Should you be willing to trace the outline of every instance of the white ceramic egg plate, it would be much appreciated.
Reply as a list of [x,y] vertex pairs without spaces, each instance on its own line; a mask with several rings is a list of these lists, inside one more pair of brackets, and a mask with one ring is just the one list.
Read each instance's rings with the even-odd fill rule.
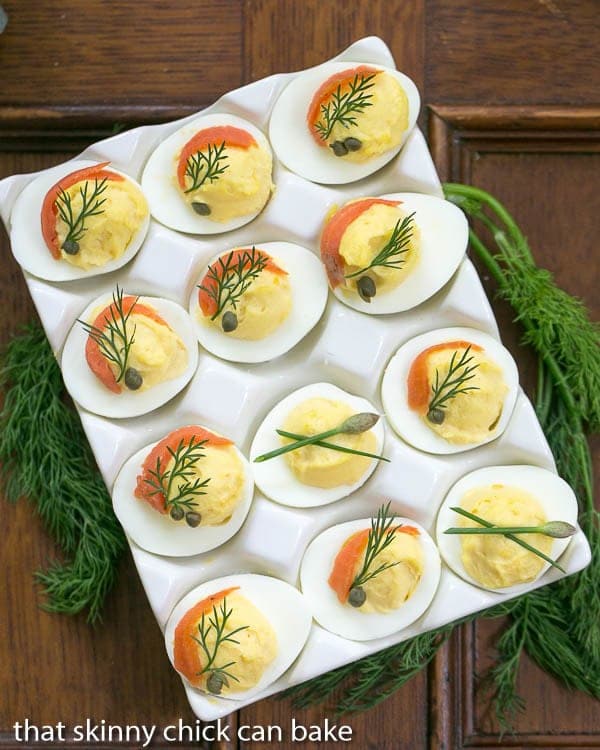
[[[106,484],[110,490],[121,465],[134,453],[182,424],[200,423],[233,439],[246,454],[256,428],[274,404],[297,387],[327,380],[380,406],[379,385],[385,365],[401,343],[431,329],[450,326],[472,326],[498,337],[497,325],[473,264],[466,258],[450,282],[429,301],[408,312],[387,316],[369,316],[347,308],[330,294],[323,320],[297,347],[273,362],[256,365],[232,365],[201,350],[198,369],[188,387],[164,407],[139,418],[112,420],[80,410],[81,420]],[[275,504],[256,491],[251,511],[241,531],[223,547],[189,558],[164,558],[145,552],[130,541],[132,554],[154,614],[162,629],[175,604],[198,583],[236,572],[253,572],[276,576],[296,586],[303,553],[309,542],[324,529],[340,522],[369,516],[384,500],[393,500],[399,514],[414,519],[432,532],[437,510],[448,489],[463,475],[485,465],[529,463],[555,470],[553,458],[529,400],[521,392],[506,432],[496,441],[465,453],[446,456],[429,456],[406,445],[387,427],[385,451],[392,463],[380,465],[365,486],[350,497],[321,508],[296,509]],[[406,191],[443,195],[423,134],[415,128],[399,155],[379,172],[359,182],[332,188],[306,182],[275,161],[275,192],[262,214],[248,225],[227,234],[196,237],[175,233],[152,220],[146,241],[134,261],[116,273],[56,285],[24,274],[53,350],[59,355],[70,327],[92,299],[119,284],[129,293],[164,296],[185,306],[202,267],[218,252],[243,244],[282,240],[294,241],[317,252],[322,219],[331,207],[354,197]],[[214,720],[256,700],[511,597],[470,586],[444,566],[440,586],[428,611],[406,630],[369,643],[347,641],[314,624],[306,646],[294,665],[262,694],[246,702],[209,697],[186,687],[191,708],[203,720]],[[197,114],[176,122],[135,129],[89,146],[79,158],[107,161],[139,181],[145,162],[159,142]],[[228,112],[247,119],[266,132],[271,108],[284,86],[296,73],[272,76],[229,93],[204,112]],[[395,67],[390,51],[380,39],[371,37],[356,42],[335,59]],[[37,174],[11,176],[0,183],[0,209],[9,230],[11,209],[19,193]],[[589,563],[589,545],[579,529],[560,561],[570,575]],[[531,590],[563,576],[554,568],[531,586]]]

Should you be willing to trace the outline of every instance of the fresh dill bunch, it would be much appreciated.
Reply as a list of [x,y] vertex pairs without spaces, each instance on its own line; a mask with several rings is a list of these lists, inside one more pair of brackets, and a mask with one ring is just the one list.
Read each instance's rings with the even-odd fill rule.
[[230,166],[224,163],[229,157],[226,152],[225,140],[218,145],[209,144],[206,153],[199,151],[191,155],[187,162],[186,166],[185,175],[191,179],[192,183],[190,187],[184,191],[186,194],[197,190],[207,182],[214,183]]
[[410,242],[414,233],[414,220],[415,212],[414,212],[397,221],[392,232],[389,239],[382,248],[373,258],[367,266],[345,276],[346,279],[350,279],[366,273],[373,268],[378,267],[385,267],[389,268],[400,269],[405,261],[404,255],[409,249]]
[[366,75],[358,72],[351,81],[347,91],[342,94],[343,84],[338,85],[329,102],[321,105],[321,114],[319,119],[315,124],[315,128],[324,141],[329,137],[335,125],[339,123],[346,128],[357,124],[356,115],[362,113],[367,107],[372,105],[372,95],[369,91],[373,86],[376,73]]
[[233,251],[219,258],[208,267],[207,275],[209,282],[209,286],[199,285],[199,289],[203,291],[215,302],[216,310],[210,320],[214,320],[219,316],[226,306],[230,305],[235,310],[240,299],[243,294],[266,267],[268,260],[267,256],[252,246],[251,250],[246,250],[236,257]]
[[65,560],[51,564],[47,569],[36,574],[48,597],[44,607],[50,611],[74,614],[86,609],[89,622],[99,621],[104,600],[115,580],[120,557],[125,548],[125,538],[112,509],[112,504],[75,410],[65,402],[65,392],[59,367],[41,326],[36,323],[28,326],[7,345],[0,368],[0,385],[4,392],[4,402],[0,417],[0,481],[8,499],[14,502],[23,497],[29,498],[65,556]]
[[78,252],[79,248],[78,244],[86,231],[85,222],[88,218],[98,215],[104,212],[103,206],[107,199],[99,197],[105,192],[107,186],[107,178],[93,180],[95,184],[88,195],[88,189],[91,184],[90,180],[85,182],[79,189],[82,205],[79,213],[74,214],[71,195],[63,189],[59,189],[55,204],[58,212],[68,229],[63,245],[66,252]]

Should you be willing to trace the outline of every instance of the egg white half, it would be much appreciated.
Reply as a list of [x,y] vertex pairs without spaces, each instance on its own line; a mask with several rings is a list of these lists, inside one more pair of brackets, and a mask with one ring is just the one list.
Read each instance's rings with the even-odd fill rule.
[[[174,661],[174,639],[176,626],[184,615],[197,603],[210,595],[233,586],[239,586],[239,594],[245,597],[260,610],[270,623],[276,633],[278,649],[276,657],[266,669],[257,685],[246,691],[231,692],[226,695],[218,696],[210,695],[211,700],[228,699],[238,700],[242,699],[247,700],[261,692],[277,679],[290,667],[302,650],[310,633],[312,619],[304,597],[296,588],[285,582],[276,578],[255,574],[234,574],[201,584],[188,593],[175,607],[168,620],[165,630],[165,640],[167,652],[172,665]],[[203,692],[190,685],[183,675],[180,675],[185,685],[189,688]]]
[[[381,394],[385,415],[395,432],[405,441],[418,449],[429,453],[442,454],[450,454],[462,452],[493,441],[503,433],[509,423],[519,391],[519,381],[517,367],[511,355],[499,341],[488,334],[476,329],[464,327],[454,327],[431,331],[411,339],[400,347],[389,362],[384,372],[381,389]],[[505,398],[501,416],[496,427],[484,441],[468,444],[452,444],[437,434],[426,425],[420,414],[408,407],[407,377],[411,366],[416,357],[424,350],[440,342],[462,340],[481,346],[485,354],[502,369],[503,377],[508,389]]]
[[404,215],[415,212],[414,222],[418,226],[420,238],[418,259],[411,271],[399,285],[387,291],[376,294],[368,304],[357,293],[338,286],[333,291],[336,297],[346,305],[361,312],[378,315],[401,312],[417,306],[438,292],[452,277],[465,255],[468,243],[468,223],[463,212],[449,201],[430,195],[414,193],[396,193],[380,196],[384,199],[399,201]]
[[[303,484],[297,479],[283,455],[261,463],[253,463],[255,483],[263,493],[273,500],[281,504],[294,507],[314,507],[328,504],[347,496],[363,485],[374,471],[379,462],[375,459],[371,460],[368,469],[357,482],[330,488],[322,488]],[[268,413],[258,429],[251,445],[250,454],[251,463],[258,456],[280,447],[282,444],[275,430],[282,429],[287,416],[293,408],[311,398],[324,398],[348,404],[356,413],[377,411],[371,403],[363,398],[352,395],[330,383],[315,383],[296,390],[281,401]],[[381,418],[372,429],[376,439],[375,453],[382,455],[384,441],[384,429],[383,422]]]
[[231,250],[226,251],[213,258],[203,269],[190,295],[189,311],[200,344],[214,355],[233,362],[254,363],[269,361],[287,352],[309,333],[322,316],[327,301],[328,287],[319,260],[310,250],[289,242],[268,242],[256,244],[257,249],[264,250],[280,268],[288,272],[292,301],[290,313],[278,328],[265,338],[253,341],[237,339],[228,335],[218,327],[198,320],[202,314],[198,302],[198,288],[208,268],[219,256],[227,255]]
[[271,149],[268,141],[261,131],[251,123],[239,117],[223,113],[216,113],[202,116],[187,124],[162,141],[148,159],[142,175],[141,183],[153,217],[166,226],[179,231],[195,234],[219,234],[238,228],[248,223],[260,213],[264,206],[252,213],[234,218],[226,222],[217,222],[195,213],[191,207],[183,198],[176,185],[176,158],[181,149],[198,131],[211,127],[222,125],[230,125],[249,132],[255,139],[259,147],[271,154]]
[[344,184],[361,179],[377,171],[397,155],[415,125],[420,109],[420,97],[417,87],[410,78],[396,70],[376,65],[369,66],[386,72],[396,78],[406,93],[408,100],[408,126],[399,145],[365,162],[350,162],[334,155],[330,148],[318,146],[311,136],[307,123],[307,112],[313,96],[323,82],[335,73],[356,67],[364,63],[344,61],[326,63],[300,74],[287,85],[275,103],[269,126],[269,137],[277,156],[290,170],[311,181],[326,184]]
[[[71,265],[66,260],[57,260],[53,257],[44,240],[41,228],[41,208],[48,190],[62,178],[75,171],[98,164],[96,161],[83,160],[69,162],[46,170],[27,185],[17,198],[11,214],[10,238],[13,254],[23,269],[41,279],[60,282],[92,277],[111,272],[124,266],[137,254],[146,236],[149,225],[149,212],[137,230],[122,256],[100,267],[87,270]],[[125,173],[108,166],[106,170],[119,174],[142,191],[141,186]]]
[[[458,575],[469,583],[480,588],[504,594],[519,594],[531,589],[532,581],[498,589],[489,589],[469,576],[461,561],[461,536],[444,534],[445,529],[461,525],[461,516],[450,509],[460,505],[463,497],[470,490],[496,484],[516,487],[530,494],[537,499],[546,514],[548,521],[563,521],[577,526],[578,508],[577,500],[571,487],[561,478],[549,470],[527,465],[487,466],[463,476],[450,490],[439,509],[436,526],[436,537],[439,550],[446,564]],[[557,561],[569,545],[570,538],[554,539],[548,556]],[[539,579],[550,567],[550,563],[545,563],[535,580]]]
[[438,586],[441,573],[440,557],[436,545],[425,529],[413,520],[399,517],[397,523],[413,526],[420,531],[419,537],[424,557],[424,567],[422,576],[411,597],[397,609],[387,613],[363,613],[349,605],[341,604],[328,582],[335,558],[346,540],[353,534],[371,526],[371,518],[347,522],[332,527],[322,532],[309,544],[302,561],[300,573],[301,587],[315,619],[325,629],[351,640],[366,641],[384,637],[403,630],[420,617],[430,605]]
[[168,515],[160,513],[143,500],[136,497],[134,493],[139,475],[145,460],[158,441],[145,447],[132,456],[122,467],[115,481],[112,494],[113,506],[116,515],[128,536],[140,547],[154,554],[179,557],[200,554],[220,546],[236,534],[243,524],[249,510],[253,498],[254,484],[250,465],[238,448],[233,445],[242,464],[244,479],[239,501],[230,519],[224,524],[212,526],[202,525],[192,529],[184,521],[174,522]]
[[[196,371],[198,359],[198,346],[190,318],[186,311],[176,303],[162,298],[139,296],[139,303],[152,307],[181,339],[188,353],[188,364],[186,369],[179,377],[160,383],[146,391],[131,391],[124,387],[120,394],[113,393],[103,385],[90,369],[85,358],[85,348],[88,336],[79,322],[75,322],[67,337],[62,356],[61,367],[66,388],[73,399],[83,408],[93,413],[112,418],[125,418],[138,416],[149,412],[166,403],[185,387]],[[88,305],[78,318],[83,321],[92,322],[94,311],[102,309],[112,303],[112,294],[103,294]]]

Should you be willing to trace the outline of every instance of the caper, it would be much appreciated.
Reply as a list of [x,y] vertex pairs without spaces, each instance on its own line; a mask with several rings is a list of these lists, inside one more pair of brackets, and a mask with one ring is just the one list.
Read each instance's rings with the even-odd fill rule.
[[371,298],[376,295],[376,285],[374,281],[371,277],[367,276],[361,276],[357,283],[357,290],[362,300],[368,303],[371,303]]
[[211,672],[206,684],[208,691],[213,694],[217,695],[221,693],[223,687],[226,683],[226,678],[221,673],[217,672]]
[[348,151],[358,151],[362,146],[362,142],[357,138],[353,137],[349,137],[344,140],[344,144]]
[[330,146],[335,156],[341,157],[348,153],[348,149],[343,141],[334,141]]
[[358,608],[362,606],[365,602],[367,597],[365,592],[363,588],[359,586],[351,588],[349,593],[348,600],[349,604],[353,607]]
[[184,513],[183,509],[179,506],[173,505],[170,511],[170,516],[173,520],[177,521],[181,521],[184,517]]
[[188,511],[185,515],[186,522],[190,527],[195,528],[200,524],[201,520],[201,514],[193,511]]
[[209,205],[203,202],[194,201],[191,205],[194,211],[201,216],[205,216],[210,215],[211,209]]
[[79,253],[80,247],[79,243],[77,241],[68,239],[62,244],[62,248],[66,253],[70,255],[75,255]]
[[439,425],[443,423],[445,419],[445,413],[443,409],[436,406],[435,408],[428,411],[427,416],[428,420],[433,423]]
[[131,390],[136,390],[140,388],[144,380],[138,370],[132,367],[128,367],[125,373],[124,379],[126,387]]
[[230,311],[226,311],[222,317],[221,321],[221,325],[224,332],[228,333],[234,331],[238,326],[238,321],[237,316],[234,312]]

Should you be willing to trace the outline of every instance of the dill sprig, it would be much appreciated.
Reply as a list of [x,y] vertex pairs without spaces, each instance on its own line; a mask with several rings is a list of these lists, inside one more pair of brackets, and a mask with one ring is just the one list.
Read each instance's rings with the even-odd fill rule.
[[344,276],[347,280],[366,273],[373,268],[378,267],[385,267],[389,268],[400,269],[405,261],[404,255],[409,249],[409,244],[412,238],[414,231],[414,220],[415,212],[414,212],[397,221],[389,239],[383,247],[373,258],[367,266]]
[[208,267],[207,275],[209,282],[208,286],[199,285],[199,289],[205,292],[214,302],[216,306],[216,312],[211,316],[211,320],[215,320],[228,304],[235,310],[241,297],[266,266],[268,261],[267,256],[252,246],[251,250],[246,250],[236,256],[233,250],[226,255],[219,258]]
[[85,222],[88,218],[103,213],[104,209],[102,208],[107,198],[101,198],[107,187],[107,177],[100,180],[95,179],[93,189],[87,194],[92,181],[87,181],[79,188],[82,204],[79,213],[74,214],[71,195],[60,187],[55,203],[59,214],[69,229],[62,246],[69,249],[69,243],[75,243],[70,246],[75,252],[79,249],[77,245],[86,231]]
[[[521,538],[515,535],[515,531],[508,529],[504,529],[493,524],[477,515],[457,506],[451,508],[454,512],[480,524],[483,528],[469,528],[469,527],[446,530],[444,533],[472,534],[473,533],[490,533],[501,534],[528,551],[533,553],[548,563],[562,572],[566,573],[565,569],[553,559]],[[571,535],[576,530],[572,527]]]
[[[294,450],[313,444],[321,443],[327,439],[339,434],[359,434],[367,431],[373,427],[379,419],[379,415],[367,412],[355,414],[349,417],[337,426],[326,431],[310,436],[302,436],[294,442],[289,443],[259,456],[254,459],[254,462],[261,463],[267,461]],[[333,443],[328,443],[325,447],[337,450],[341,447]],[[349,452],[357,454],[359,452],[351,448],[344,448],[342,452]],[[383,456],[372,456],[379,459],[383,459]]]
[[441,423],[444,419],[444,411],[447,407],[447,401],[454,399],[457,395],[475,390],[479,390],[479,386],[465,385],[476,376],[476,371],[479,366],[479,363],[471,364],[474,358],[471,354],[471,345],[469,345],[457,360],[458,350],[454,351],[451,357],[448,370],[444,377],[441,381],[437,367],[435,373],[435,379],[431,389],[432,395],[429,402],[427,416],[433,423]]
[[138,297],[126,314],[123,308],[123,290],[117,285],[112,297],[113,302],[109,309],[108,319],[102,329],[82,320],[78,320],[84,329],[98,345],[103,356],[117,367],[116,381],[120,382],[126,374],[130,350],[135,338],[136,325],[132,330],[128,330],[128,321],[135,308]]
[[[227,624],[233,612],[232,608],[228,609],[225,596],[218,607],[215,603],[212,608],[212,616],[203,613],[198,627],[198,637],[191,636],[196,643],[200,646],[206,658],[206,662],[198,676],[208,674],[207,684],[208,691],[215,694],[219,694],[224,686],[229,686],[229,680],[240,681],[229,670],[237,662],[231,661],[217,665],[216,661],[220,647],[225,643],[239,644],[238,640],[233,637],[245,630],[250,626],[240,626],[232,630],[226,631]],[[215,640],[211,647],[208,643],[208,636],[214,631]]]
[[116,578],[120,557],[126,546],[124,535],[112,509],[112,503],[96,464],[77,414],[66,396],[59,366],[40,324],[31,323],[12,339],[3,355],[0,370],[0,386],[4,392],[3,408],[0,414],[0,483],[9,502],[28,497],[62,552],[62,560],[51,563],[47,569],[35,574],[47,597],[44,608],[50,611],[73,614],[86,610],[89,623],[99,621],[104,601]]
[[371,519],[371,527],[369,531],[363,565],[351,584],[350,593],[355,589],[362,587],[367,582],[386,570],[399,564],[398,562],[384,563],[377,567],[373,567],[377,557],[393,542],[398,526],[393,526],[396,514],[390,512],[391,503],[389,502],[378,509],[376,517]]
[[185,175],[191,179],[192,183],[190,187],[184,191],[185,194],[198,190],[204,183],[208,181],[212,183],[218,180],[221,175],[228,169],[229,165],[222,163],[229,158],[226,152],[225,140],[221,144],[217,145],[209,144],[206,153],[199,151],[189,157],[186,166]]
[[338,123],[347,128],[357,124],[356,115],[362,113],[367,107],[372,105],[372,95],[369,91],[373,86],[376,73],[369,74],[357,73],[350,83],[347,91],[342,93],[345,84],[340,84],[333,93],[329,102],[321,105],[321,112],[319,120],[315,124],[315,128],[323,140],[329,138],[334,127]]
[[155,468],[149,471],[151,478],[144,481],[152,488],[149,496],[161,495],[164,499],[164,509],[169,512],[173,520],[182,520],[184,515],[189,525],[197,525],[200,521],[199,514],[193,511],[198,505],[194,498],[207,494],[205,490],[210,481],[210,477],[203,480],[195,475],[195,468],[197,464],[205,455],[204,449],[207,440],[195,440],[193,436],[188,443],[182,438],[176,448],[166,447],[171,457],[170,468],[162,467],[160,457],[157,457]]

